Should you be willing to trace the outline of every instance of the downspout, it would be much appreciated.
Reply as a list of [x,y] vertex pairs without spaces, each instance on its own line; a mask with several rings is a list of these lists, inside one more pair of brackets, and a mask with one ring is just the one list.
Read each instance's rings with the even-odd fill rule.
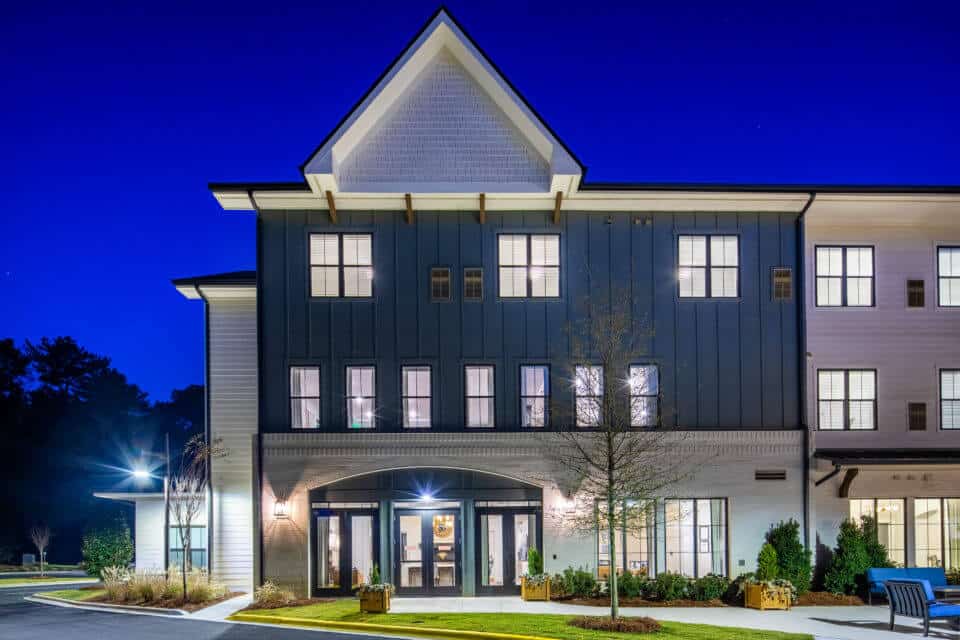
[[[262,294],[263,284],[263,263],[262,220],[261,213],[256,204],[252,190],[248,190],[248,198],[254,205],[256,212],[256,297],[257,363],[257,390],[258,412],[256,442],[257,451],[254,476],[252,516],[255,520],[254,525],[257,565],[254,569],[253,579],[255,588],[262,585],[265,573],[264,562],[264,539],[262,505],[263,469],[263,451],[262,436],[263,414],[263,385],[261,380],[263,369],[263,351],[262,346],[263,326],[263,298]],[[311,592],[311,585],[308,585],[308,596]]]
[[806,299],[805,289],[806,257],[804,217],[816,198],[816,192],[810,192],[808,200],[800,212],[797,222],[798,231],[797,235],[798,249],[797,299],[799,312],[800,350],[798,362],[799,368],[799,394],[800,420],[803,430],[802,444],[803,448],[802,469],[802,495],[803,509],[802,513],[803,541],[805,548],[810,549],[810,492],[809,488],[810,474],[810,436],[807,415],[807,386],[806,382],[807,362]]
[[[208,447],[212,446],[212,433],[210,421],[211,390],[210,382],[210,303],[200,286],[195,286],[197,291],[204,303],[204,341],[205,345],[204,354],[204,438]],[[212,577],[212,563],[214,538],[213,534],[214,526],[214,520],[212,480],[212,470],[213,458],[208,456],[206,464],[206,483],[207,531],[207,547],[206,568],[208,577]]]

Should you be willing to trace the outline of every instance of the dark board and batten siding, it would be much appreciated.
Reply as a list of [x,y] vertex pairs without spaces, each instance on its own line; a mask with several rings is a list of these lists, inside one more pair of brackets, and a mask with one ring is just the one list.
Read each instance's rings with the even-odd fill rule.
[[[652,334],[651,360],[660,364],[664,423],[693,428],[795,428],[799,426],[799,324],[797,295],[787,302],[772,301],[771,269],[782,265],[798,273],[797,214],[759,213],[606,214],[563,212],[560,225],[552,225],[549,213],[488,213],[486,224],[479,224],[475,213],[417,212],[415,224],[405,224],[403,213],[339,212],[339,224],[331,225],[326,212],[269,211],[260,213],[261,429],[269,433],[289,430],[288,366],[306,363],[321,366],[321,412],[324,430],[345,431],[344,368],[352,364],[376,364],[378,429],[400,430],[400,366],[416,364],[432,365],[434,430],[460,430],[464,423],[463,365],[472,363],[495,365],[496,427],[510,430],[519,424],[519,367],[523,364],[551,364],[553,403],[573,403],[569,386],[559,381],[569,362],[570,341],[566,327],[590,302],[605,302],[613,295],[628,295],[638,330]],[[312,232],[368,232],[373,234],[374,298],[309,298],[308,236]],[[502,232],[561,234],[561,295],[559,299],[500,299],[497,295],[497,235]],[[740,297],[736,299],[678,299],[676,275],[677,234],[689,232],[725,232],[740,237]],[[430,302],[429,270],[438,265],[452,268],[451,302]],[[483,301],[463,301],[463,268],[483,267]]]

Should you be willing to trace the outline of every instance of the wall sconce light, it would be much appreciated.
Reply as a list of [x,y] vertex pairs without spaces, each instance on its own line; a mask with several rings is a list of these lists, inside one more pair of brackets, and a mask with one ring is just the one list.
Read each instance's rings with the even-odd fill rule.
[[286,500],[278,498],[275,502],[273,514],[275,519],[285,519],[289,518],[288,504]]

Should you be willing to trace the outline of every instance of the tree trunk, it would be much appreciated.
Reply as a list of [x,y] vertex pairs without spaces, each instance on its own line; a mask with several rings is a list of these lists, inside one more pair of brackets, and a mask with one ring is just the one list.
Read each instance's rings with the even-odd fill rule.
[[187,563],[191,552],[189,534],[189,528],[187,528],[187,536],[185,539],[184,536],[183,527],[180,530],[181,541],[183,545],[181,568],[183,593],[184,600],[187,600]]
[[613,517],[614,501],[608,497],[607,510],[608,508],[608,523],[609,551],[610,563],[609,561],[610,574],[608,583],[610,595],[610,616],[612,621],[618,618],[619,611],[616,552],[616,533],[615,518]]
[[41,549],[40,552],[41,575],[41,577],[45,577],[45,551]]

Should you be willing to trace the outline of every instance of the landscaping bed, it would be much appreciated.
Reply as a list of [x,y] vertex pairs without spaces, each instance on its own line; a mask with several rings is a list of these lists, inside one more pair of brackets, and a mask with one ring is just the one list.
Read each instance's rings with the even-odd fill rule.
[[[599,640],[636,637],[636,633],[615,632],[581,628],[571,625],[571,621],[582,616],[550,614],[498,613],[438,613],[368,614],[359,612],[359,602],[355,599],[343,599],[306,606],[242,611],[232,616],[231,620],[324,627],[329,626],[347,630],[350,623],[395,627],[398,634],[431,636],[429,629],[455,630],[545,637],[560,640]],[[661,630],[650,637],[659,640],[812,640],[811,635],[660,621]],[[391,632],[390,629],[372,629],[368,627],[365,632]],[[333,624],[324,625],[325,621]]]
[[[621,596],[618,601],[621,607],[696,607],[704,608],[729,606],[720,599],[703,600],[681,599],[663,601],[625,597]],[[571,598],[569,599],[554,599],[556,601],[574,605],[605,607],[610,607],[610,598]]]
[[865,606],[866,604],[861,597],[854,595],[840,595],[827,592],[813,592],[811,591],[799,596],[795,606]]
[[220,597],[200,603],[187,601],[181,598],[150,600],[133,600],[129,599],[121,601],[111,599],[104,588],[55,591],[37,594],[41,597],[49,597],[91,604],[130,606],[169,610],[176,609],[183,610],[191,613],[233,598],[242,594],[242,592],[229,592]]
[[328,603],[336,601],[330,598],[305,598],[282,602],[254,602],[240,611],[258,611],[279,609],[283,608],[298,607]]

